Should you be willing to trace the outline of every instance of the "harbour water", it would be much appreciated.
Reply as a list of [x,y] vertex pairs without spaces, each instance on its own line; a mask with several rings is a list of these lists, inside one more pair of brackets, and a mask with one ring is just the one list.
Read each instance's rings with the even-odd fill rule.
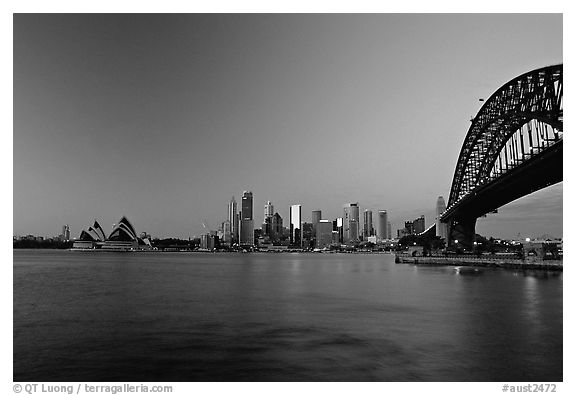
[[460,381],[554,382],[563,380],[563,272],[536,272],[487,269],[476,275],[457,274],[453,267],[396,265],[392,254],[308,254],[286,253],[269,254],[153,253],[89,253],[49,250],[14,250],[14,355],[14,381]]

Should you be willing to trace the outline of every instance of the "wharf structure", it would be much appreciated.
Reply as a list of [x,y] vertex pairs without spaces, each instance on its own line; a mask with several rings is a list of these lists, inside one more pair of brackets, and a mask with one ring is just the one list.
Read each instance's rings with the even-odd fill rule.
[[534,240],[523,245],[520,254],[512,253],[502,253],[475,255],[471,254],[457,255],[441,255],[435,254],[424,257],[422,247],[418,246],[413,247],[404,253],[399,253],[395,254],[395,262],[398,264],[403,263],[407,264],[430,265],[471,266],[498,267],[516,269],[540,269],[558,271],[563,271],[563,253],[562,242],[558,241],[540,240]]

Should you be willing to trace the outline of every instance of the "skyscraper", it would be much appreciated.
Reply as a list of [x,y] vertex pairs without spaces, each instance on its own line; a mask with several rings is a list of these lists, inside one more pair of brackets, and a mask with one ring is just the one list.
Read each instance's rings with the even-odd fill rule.
[[338,241],[339,243],[343,243],[344,237],[344,220],[342,217],[338,217],[335,222],[335,224],[333,228],[338,234]]
[[280,215],[276,212],[273,216],[271,222],[271,227],[270,238],[273,240],[277,240],[281,238],[283,229],[283,221]]
[[241,204],[242,219],[248,219],[253,220],[253,195],[251,191],[244,191],[242,197],[242,206]]
[[391,239],[393,237],[392,234],[392,229],[391,222],[388,221],[387,224],[387,238]]
[[322,249],[330,246],[332,242],[332,236],[333,226],[332,221],[328,220],[319,220],[316,226],[316,248]]
[[231,224],[229,220],[227,220],[222,223],[222,234],[224,243],[229,244],[231,244],[232,237],[231,234]]
[[253,213],[253,196],[252,192],[244,191],[242,198],[242,206],[240,225],[240,244],[250,246],[254,245],[254,236]]
[[373,230],[373,220],[372,211],[367,209],[368,210],[365,210],[363,214],[364,218],[364,222],[363,235],[365,241],[369,236],[373,236],[374,231]]
[[312,212],[312,221],[314,232],[316,232],[316,227],[322,218],[322,214],[321,210],[315,210],[313,211]]
[[228,220],[230,223],[230,242],[235,244],[238,240],[238,234],[239,236],[238,227],[237,206],[234,195],[228,205]]
[[343,230],[344,243],[359,241],[359,207],[358,203],[349,203],[344,205]]
[[378,212],[377,227],[377,237],[382,240],[386,239],[390,237],[387,230],[387,211],[385,210],[379,210]]
[[272,220],[273,217],[265,217],[261,229],[262,227],[262,236],[267,237],[265,236],[270,237],[271,234]]
[[274,214],[274,208],[270,201],[268,201],[264,208],[264,218],[262,226],[262,236],[266,236],[270,237],[271,231],[272,218]]
[[295,246],[302,247],[302,226],[301,209],[301,205],[291,205],[290,208],[290,244]]
[[273,216],[274,214],[274,207],[270,201],[268,201],[265,206],[264,211],[264,218],[269,218]]
[[440,217],[442,213],[446,210],[446,204],[443,197],[439,196],[437,200],[436,207],[436,236],[438,236],[444,239],[447,239],[447,223],[444,223],[440,221]]

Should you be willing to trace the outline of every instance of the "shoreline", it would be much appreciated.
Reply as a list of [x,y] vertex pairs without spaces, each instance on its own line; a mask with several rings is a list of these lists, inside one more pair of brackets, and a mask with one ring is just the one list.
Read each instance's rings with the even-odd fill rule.
[[531,259],[526,260],[505,258],[488,258],[466,257],[440,257],[436,256],[426,257],[421,256],[415,257],[395,254],[395,264],[402,264],[445,266],[462,266],[479,267],[530,270],[563,271],[563,260],[553,260]]

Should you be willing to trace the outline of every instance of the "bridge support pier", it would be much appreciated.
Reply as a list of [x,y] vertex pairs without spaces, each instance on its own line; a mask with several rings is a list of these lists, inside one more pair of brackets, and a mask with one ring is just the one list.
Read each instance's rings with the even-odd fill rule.
[[447,247],[469,251],[473,251],[475,239],[475,227],[477,218],[473,217],[466,217],[464,218],[457,218],[451,221],[449,225]]

